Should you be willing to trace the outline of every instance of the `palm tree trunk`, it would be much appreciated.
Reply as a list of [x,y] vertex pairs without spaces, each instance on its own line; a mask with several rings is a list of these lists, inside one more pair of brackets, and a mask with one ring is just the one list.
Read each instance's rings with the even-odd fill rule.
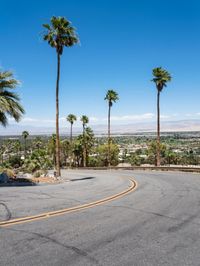
[[160,93],[158,89],[157,96],[157,155],[156,166],[160,166]]
[[70,141],[72,145],[72,125],[74,124],[71,123],[70,136]]
[[70,169],[72,165],[72,125],[73,125],[71,122],[70,138]]
[[59,88],[60,70],[60,55],[58,51],[57,54],[57,74],[56,91],[56,177],[59,177],[61,175],[60,170],[60,148],[59,131]]
[[25,144],[24,149],[24,156],[26,159],[26,149],[27,151],[26,144],[26,137],[24,140],[24,146]]
[[83,167],[86,167],[86,153],[85,140],[85,128],[83,125]]
[[109,168],[111,164],[110,159],[110,146],[111,142],[110,135],[110,118],[111,106],[109,102],[108,115],[108,166]]

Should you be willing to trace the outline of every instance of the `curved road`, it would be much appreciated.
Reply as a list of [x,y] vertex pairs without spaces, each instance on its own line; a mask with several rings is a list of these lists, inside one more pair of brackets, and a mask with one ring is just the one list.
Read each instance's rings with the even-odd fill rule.
[[0,187],[0,221],[12,219],[70,207],[95,201],[118,193],[126,189],[131,185],[127,178],[133,177],[138,183],[137,190],[123,197],[89,209],[40,220],[0,228],[0,265],[18,265],[22,266],[43,265],[84,265],[128,266],[187,265],[200,265],[200,175],[174,172],[147,172],[119,170],[115,171],[72,170],[63,172],[64,182],[60,184],[29,187]]

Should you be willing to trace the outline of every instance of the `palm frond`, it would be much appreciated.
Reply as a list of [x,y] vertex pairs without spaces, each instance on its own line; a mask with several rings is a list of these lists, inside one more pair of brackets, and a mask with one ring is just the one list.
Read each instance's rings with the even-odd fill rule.
[[66,18],[62,17],[57,17],[53,16],[51,19],[51,24],[43,24],[43,27],[47,30],[44,34],[43,39],[48,42],[51,47],[56,48],[57,52],[60,54],[62,54],[64,47],[70,47],[79,42],[78,36],[77,36],[75,32],[76,30]]
[[68,122],[72,124],[77,120],[77,117],[73,114],[69,114],[66,119],[67,119]]
[[8,115],[12,117],[18,122],[22,116],[25,112],[21,104],[20,105],[20,100],[19,96],[15,93],[8,90],[6,89],[15,89],[19,82],[13,78],[12,79],[13,74],[12,73],[8,71],[3,71],[5,72],[0,72],[0,123],[4,126],[6,126],[8,122],[6,115]]
[[108,90],[106,95],[104,99],[105,100],[107,100],[108,101],[110,106],[112,106],[113,102],[117,102],[115,101],[119,100],[119,97],[117,92],[111,89],[112,90]]
[[29,132],[27,131],[23,131],[22,134],[23,138],[25,139],[29,136]]
[[83,115],[80,119],[80,120],[84,126],[89,123],[89,118],[85,115]]
[[167,86],[167,82],[171,81],[171,77],[170,73],[161,67],[158,67],[153,69],[152,73],[154,77],[154,78],[151,80],[155,83],[158,90],[158,91],[162,91],[163,88]]
[[4,126],[5,128],[8,123],[8,120],[5,114],[5,113],[0,111],[0,124]]

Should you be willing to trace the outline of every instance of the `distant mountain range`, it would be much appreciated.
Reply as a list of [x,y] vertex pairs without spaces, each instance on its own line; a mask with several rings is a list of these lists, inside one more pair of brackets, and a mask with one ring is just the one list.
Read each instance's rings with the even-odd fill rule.
[[[0,130],[0,135],[21,135],[22,131],[27,130],[30,134],[35,135],[39,135],[50,134],[55,133],[55,127],[49,127],[22,125],[19,124],[15,125],[11,124],[5,128],[1,127]],[[167,132],[196,131],[200,131],[200,120],[182,120],[178,121],[161,121],[161,131]],[[127,134],[143,132],[156,132],[156,121],[152,122],[146,122],[134,123],[123,125],[112,125],[112,134]],[[107,134],[107,125],[106,124],[102,125],[90,125],[96,135],[103,134]],[[69,127],[63,128],[62,126],[60,129],[60,134],[65,134],[63,135],[69,134]],[[75,135],[76,135],[82,132],[82,127],[74,127],[73,131]]]

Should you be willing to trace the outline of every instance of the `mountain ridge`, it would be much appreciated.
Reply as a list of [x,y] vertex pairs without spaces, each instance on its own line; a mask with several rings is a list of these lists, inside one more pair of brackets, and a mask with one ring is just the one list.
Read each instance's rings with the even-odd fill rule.
[[[17,124],[11,124],[4,128],[2,127],[0,131],[0,135],[21,135],[22,131],[27,130],[30,134],[39,135],[50,134],[55,133],[55,127],[47,127]],[[111,129],[113,134],[127,134],[145,132],[156,132],[156,121],[150,122],[143,122],[129,123],[121,125],[111,125]],[[187,120],[167,121],[161,121],[161,131],[169,132],[194,131],[200,131],[200,120],[196,119],[191,120]],[[95,134],[107,134],[107,124],[101,124],[97,125],[91,124],[93,125],[89,125],[93,130]],[[60,127],[60,135],[69,135],[70,127],[66,126],[67,127]],[[74,127],[73,131],[75,135],[82,133],[82,127]]]

